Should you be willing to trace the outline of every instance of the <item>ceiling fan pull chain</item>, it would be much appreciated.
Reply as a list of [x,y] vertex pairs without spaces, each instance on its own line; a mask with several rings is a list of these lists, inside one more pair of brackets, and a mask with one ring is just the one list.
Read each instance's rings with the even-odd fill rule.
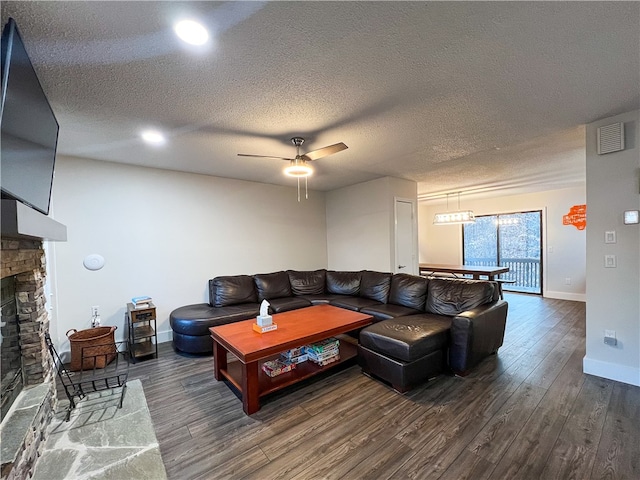
[[304,179],[305,177],[305,199],[309,200],[308,199],[308,191],[307,178],[305,175]]
[[300,179],[298,176],[297,181],[297,201],[300,202]]

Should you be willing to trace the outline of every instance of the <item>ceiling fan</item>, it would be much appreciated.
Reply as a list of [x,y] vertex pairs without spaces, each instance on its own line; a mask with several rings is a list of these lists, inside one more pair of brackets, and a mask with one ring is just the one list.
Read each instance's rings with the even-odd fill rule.
[[300,155],[300,146],[304,143],[305,139],[301,137],[294,137],[290,140],[296,148],[296,154],[295,158],[290,158],[273,156],[246,154],[239,154],[237,156],[263,158],[271,158],[289,161],[289,165],[284,170],[285,175],[298,178],[298,201],[300,201],[300,178],[305,178],[305,198],[308,198],[307,179],[313,172],[313,168],[307,163],[344,150],[348,148],[347,145],[342,142],[325,147]]

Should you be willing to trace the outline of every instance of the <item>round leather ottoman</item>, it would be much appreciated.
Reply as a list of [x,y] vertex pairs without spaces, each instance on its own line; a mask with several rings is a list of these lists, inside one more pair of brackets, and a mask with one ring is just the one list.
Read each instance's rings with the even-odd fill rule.
[[188,353],[203,354],[213,354],[213,342],[210,336],[209,328],[215,326],[226,324],[255,317],[259,312],[259,304],[242,304],[219,307],[211,307],[207,302],[179,307],[170,313],[170,324],[173,331],[173,344],[175,349]]
[[173,344],[175,349],[188,353],[205,353],[212,354],[213,349],[212,342],[208,328],[217,324],[216,319],[216,310],[218,310],[206,303],[181,306],[170,313],[170,324],[173,331]]

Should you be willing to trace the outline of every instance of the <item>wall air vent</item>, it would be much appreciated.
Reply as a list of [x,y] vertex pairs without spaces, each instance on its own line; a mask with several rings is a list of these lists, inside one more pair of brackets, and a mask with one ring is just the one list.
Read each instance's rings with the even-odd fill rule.
[[624,123],[615,123],[610,125],[599,127],[597,130],[597,153],[600,155],[624,150]]

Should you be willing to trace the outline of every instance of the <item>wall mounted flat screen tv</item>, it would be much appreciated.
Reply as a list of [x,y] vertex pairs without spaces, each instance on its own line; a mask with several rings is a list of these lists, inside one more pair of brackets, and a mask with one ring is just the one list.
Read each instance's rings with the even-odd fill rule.
[[9,19],[3,30],[1,48],[2,88],[1,92],[0,121],[1,136],[0,153],[0,182],[2,197],[18,200],[47,215],[49,210],[59,126],[57,121],[30,60],[14,19]]

